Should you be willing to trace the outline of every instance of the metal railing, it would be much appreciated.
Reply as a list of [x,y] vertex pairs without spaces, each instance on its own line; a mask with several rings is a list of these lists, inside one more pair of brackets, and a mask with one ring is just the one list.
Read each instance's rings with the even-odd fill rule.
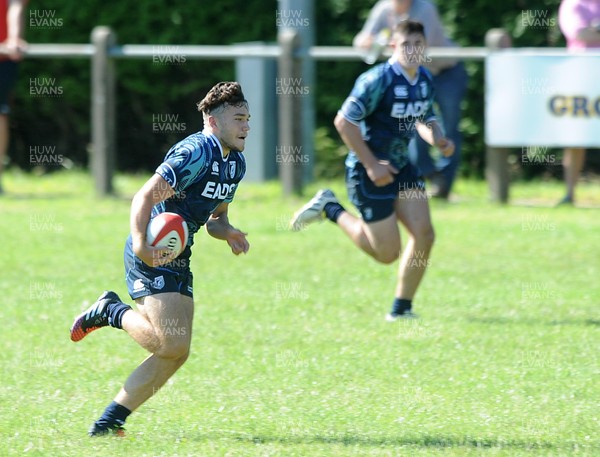
[[[159,52],[163,55],[170,55],[174,56],[183,55],[187,58],[199,60],[232,60],[244,57],[257,57],[269,59],[279,59],[282,54],[281,47],[277,45],[233,45],[113,45],[108,50],[108,54],[111,58],[122,59],[146,59],[151,58]],[[26,54],[28,58],[90,58],[94,55],[95,49],[94,44],[30,44]],[[363,56],[361,52],[350,46],[314,46],[309,49],[308,56],[317,61],[360,61]],[[428,56],[434,59],[440,59],[483,60],[491,52],[489,48],[483,47],[457,48],[443,48],[433,47],[428,49]],[[547,48],[547,52],[558,52],[565,50],[561,48]]]
[[[116,110],[114,60],[119,59],[145,59],[154,58],[159,54],[163,57],[185,56],[185,59],[228,60],[250,57],[278,60],[278,77],[284,80],[299,80],[294,78],[302,78],[301,59],[312,59],[316,61],[360,61],[364,55],[353,47],[313,46],[302,53],[297,33],[279,33],[277,45],[237,44],[224,46],[202,45],[117,45],[113,32],[109,27],[98,26],[91,32],[92,44],[29,44],[26,58],[82,58],[91,59],[92,70],[91,89],[92,172],[95,178],[96,192],[101,195],[113,193],[112,178],[116,152],[115,129],[115,116]],[[456,48],[429,48],[427,55],[433,59],[453,59],[482,61],[493,51],[506,46],[507,34],[500,29],[491,29],[486,37],[486,47]],[[280,142],[284,144],[300,144],[299,121],[299,103],[296,97],[280,97],[279,126]],[[498,160],[498,154],[487,152],[489,166],[486,170],[494,199],[506,202],[508,185],[505,158]],[[297,169],[298,164],[291,160],[282,162],[280,174],[286,193],[299,190],[303,174]]]

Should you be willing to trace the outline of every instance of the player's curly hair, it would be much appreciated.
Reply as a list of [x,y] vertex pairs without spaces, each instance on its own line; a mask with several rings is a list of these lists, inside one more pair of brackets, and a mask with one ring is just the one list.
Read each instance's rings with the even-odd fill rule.
[[221,107],[226,104],[236,106],[247,105],[247,101],[245,98],[240,85],[238,82],[231,81],[227,82],[221,82],[212,87],[203,99],[197,103],[197,110],[206,115],[210,114]]

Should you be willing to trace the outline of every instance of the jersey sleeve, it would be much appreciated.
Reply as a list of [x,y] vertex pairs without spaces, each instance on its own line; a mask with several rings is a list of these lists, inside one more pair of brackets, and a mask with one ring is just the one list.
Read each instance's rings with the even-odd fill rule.
[[424,77],[427,82],[427,90],[428,94],[429,106],[426,112],[424,113],[422,118],[425,123],[438,119],[434,108],[435,94],[435,87],[433,82],[433,78],[430,72],[425,67],[421,67],[420,70],[423,74]]
[[433,85],[433,83],[430,87],[430,103],[429,107],[424,116],[425,122],[429,122],[433,120],[437,120],[437,118],[436,113],[434,109],[435,89]]
[[156,173],[165,179],[178,195],[195,182],[201,179],[207,171],[208,157],[208,151],[200,147],[196,147],[190,143],[180,143],[172,148],[169,152],[164,162],[156,169]]
[[347,97],[339,111],[345,119],[354,124],[357,125],[372,113],[373,113],[384,94],[386,86],[386,73],[383,71],[384,65],[380,65],[362,74],[358,78],[349,96]]

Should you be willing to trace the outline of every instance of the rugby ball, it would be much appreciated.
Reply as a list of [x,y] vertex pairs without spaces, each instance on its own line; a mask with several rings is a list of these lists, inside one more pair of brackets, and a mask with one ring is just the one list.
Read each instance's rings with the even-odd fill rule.
[[163,212],[151,219],[147,227],[146,235],[147,243],[152,246],[166,248],[172,251],[175,258],[185,249],[189,235],[187,224],[183,218],[179,214],[168,212]]

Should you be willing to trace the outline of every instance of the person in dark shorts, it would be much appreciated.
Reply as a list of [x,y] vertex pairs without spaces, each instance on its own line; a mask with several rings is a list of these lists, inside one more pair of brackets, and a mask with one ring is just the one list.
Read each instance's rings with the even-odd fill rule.
[[393,55],[387,62],[376,66],[359,76],[352,91],[343,104],[335,119],[335,125],[341,137],[350,150],[346,160],[346,183],[350,199],[360,212],[362,218],[354,216],[342,207],[331,190],[321,190],[294,215],[290,223],[292,230],[301,230],[307,224],[326,218],[337,224],[356,245],[380,263],[393,263],[400,255],[401,245],[398,221],[408,230],[409,238],[401,258],[394,300],[386,321],[416,317],[412,310],[412,301],[427,267],[434,237],[425,185],[418,169],[409,162],[408,146],[416,131],[428,143],[439,148],[443,155],[450,156],[454,150],[454,143],[445,136],[436,120],[433,110],[434,88],[431,75],[421,64],[425,59],[425,36],[422,24],[406,20],[395,27],[392,35]]
[[[77,342],[98,328],[110,326],[124,330],[150,354],[129,377],[120,391],[89,431],[90,436],[111,434],[122,435],[124,423],[129,414],[156,393],[187,359],[190,349],[194,309],[192,275],[189,266],[194,234],[204,225],[211,236],[226,241],[235,255],[248,252],[249,246],[245,233],[233,227],[228,221],[228,207],[246,170],[245,160],[242,153],[249,130],[249,107],[238,82],[223,82],[215,85],[198,105],[204,119],[204,130],[193,134],[171,147],[155,173],[135,195],[132,202],[130,223],[131,233],[126,243],[124,256],[128,291],[137,306],[137,310],[126,304],[113,292],[105,291],[92,306],[77,317],[71,328],[71,339]],[[173,212],[182,216],[188,225],[189,235],[186,248],[176,259],[172,257],[167,249],[149,246],[146,241],[146,228],[151,218],[162,212]]]

